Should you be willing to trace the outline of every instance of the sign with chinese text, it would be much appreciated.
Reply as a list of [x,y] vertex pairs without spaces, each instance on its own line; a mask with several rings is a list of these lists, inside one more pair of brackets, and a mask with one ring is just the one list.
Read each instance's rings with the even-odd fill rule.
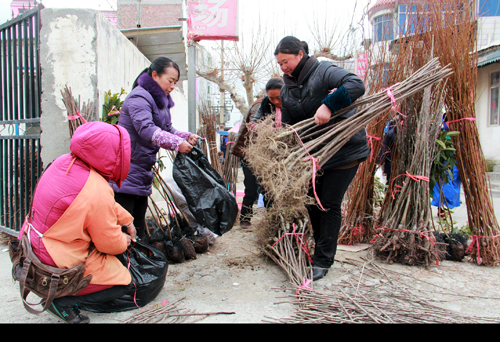
[[238,40],[238,0],[188,0],[188,39],[196,41],[203,40]]
[[367,55],[364,53],[359,53],[361,54],[357,54],[355,64],[355,72],[360,78],[364,80],[366,76],[367,68]]

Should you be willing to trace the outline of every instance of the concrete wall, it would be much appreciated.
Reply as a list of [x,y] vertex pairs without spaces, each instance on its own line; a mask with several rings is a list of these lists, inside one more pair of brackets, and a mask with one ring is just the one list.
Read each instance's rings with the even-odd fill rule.
[[[96,104],[96,120],[101,117],[105,91],[111,90],[113,94],[119,92],[122,87],[129,93],[138,74],[146,67],[150,65],[150,61],[111,23],[98,11],[87,9],[60,9],[46,8],[41,11],[42,28],[40,36],[41,40],[40,50],[42,77],[41,155],[44,167],[59,156],[69,152],[70,137],[66,109],[62,100],[61,92],[66,84],[71,88],[75,97],[80,96],[82,103],[91,100]],[[187,130],[188,125],[187,114],[187,100],[181,92],[177,90],[172,93],[176,106],[172,109],[173,126],[180,130]],[[167,166],[167,172],[171,172],[171,167]]]
[[139,1],[135,0],[118,0],[117,5],[118,27],[121,29],[135,28],[139,25],[144,28],[147,27],[158,27],[180,25],[179,18],[182,18],[182,0],[143,0]]

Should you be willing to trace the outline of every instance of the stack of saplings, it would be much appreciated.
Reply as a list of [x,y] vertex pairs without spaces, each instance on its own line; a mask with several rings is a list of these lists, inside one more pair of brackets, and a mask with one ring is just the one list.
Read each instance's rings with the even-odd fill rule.
[[204,253],[208,250],[209,244],[209,239],[205,232],[191,226],[186,216],[181,210],[170,188],[161,175],[158,168],[154,166],[154,184],[159,193],[166,203],[167,210],[160,208],[150,195],[148,207],[152,218],[146,220],[146,232],[145,241],[161,250],[169,260],[174,263],[181,263],[187,260],[196,259],[198,253]]

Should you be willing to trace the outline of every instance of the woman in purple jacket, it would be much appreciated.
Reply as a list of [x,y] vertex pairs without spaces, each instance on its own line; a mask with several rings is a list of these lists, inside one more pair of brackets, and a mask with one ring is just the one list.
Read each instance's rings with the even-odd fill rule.
[[176,63],[165,57],[159,57],[139,75],[133,85],[133,89],[123,103],[118,124],[126,129],[130,135],[131,141],[131,160],[130,171],[119,189],[113,182],[111,184],[115,193],[115,199],[120,204],[134,217],[134,224],[139,238],[143,238],[145,233],[145,218],[148,202],[148,198],[152,191],[153,173],[152,168],[157,160],[157,154],[160,148],[187,154],[197,142],[198,136],[189,132],[182,132],[177,130],[172,126],[170,109],[175,105],[170,94],[175,88],[180,76],[179,68]]

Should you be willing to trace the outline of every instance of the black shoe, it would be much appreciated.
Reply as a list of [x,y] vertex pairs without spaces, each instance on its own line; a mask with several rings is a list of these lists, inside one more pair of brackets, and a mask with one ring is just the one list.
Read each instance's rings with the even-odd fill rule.
[[52,302],[50,306],[46,310],[55,317],[62,321],[66,323],[73,324],[88,324],[90,321],[89,317],[81,314],[77,306],[69,307],[65,307]]
[[249,231],[253,229],[253,228],[250,222],[245,221],[241,221],[243,222],[240,222],[240,227],[244,230]]
[[328,269],[323,268],[319,268],[313,267],[313,281],[319,280],[320,279],[324,277],[328,273]]

